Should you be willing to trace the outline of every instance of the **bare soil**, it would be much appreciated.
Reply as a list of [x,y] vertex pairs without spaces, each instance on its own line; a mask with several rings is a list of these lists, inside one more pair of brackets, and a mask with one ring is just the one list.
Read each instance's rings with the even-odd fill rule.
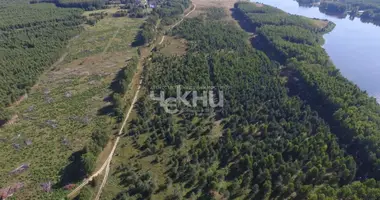
[[258,3],[254,3],[256,7],[263,7],[264,5],[265,4]]
[[215,7],[224,8],[224,9],[227,14],[227,16],[224,20],[228,22],[231,22],[239,26],[235,19],[232,18],[232,9],[234,8],[234,4],[237,2],[242,1],[248,1],[246,0],[192,0],[193,3],[197,5],[197,9],[192,13],[188,16],[191,17],[195,17],[201,15],[199,14],[205,13],[208,8]]
[[193,0],[192,2],[197,5],[197,7],[201,9],[202,8],[219,7],[227,8],[229,9],[234,7],[234,3],[238,2],[236,1],[238,0]]
[[314,23],[317,27],[322,29],[323,28],[327,26],[329,22],[330,21],[325,20],[321,20],[315,19],[314,20],[313,19]]
[[16,114],[17,115],[13,115],[11,119],[7,121],[4,125],[5,126],[14,124],[18,119],[18,115]]

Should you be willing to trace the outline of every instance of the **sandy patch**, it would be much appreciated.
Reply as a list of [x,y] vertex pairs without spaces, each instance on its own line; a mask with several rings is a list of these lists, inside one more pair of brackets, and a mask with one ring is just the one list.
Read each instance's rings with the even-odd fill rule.
[[228,18],[227,20],[233,20],[231,17],[232,14],[231,9],[234,8],[234,4],[237,2],[242,1],[247,1],[245,0],[192,0],[193,4],[196,4],[197,6],[197,10],[196,10],[189,16],[192,17],[197,16],[205,12],[207,8],[214,7],[224,8],[229,17]]
[[329,23],[329,21],[325,20],[314,19],[313,21],[315,25],[319,28],[321,28],[321,29],[326,27]]
[[229,9],[234,7],[234,4],[238,1],[236,0],[193,0],[193,3],[197,5],[198,8],[202,8],[217,7],[222,7],[227,8]]
[[263,7],[264,5],[265,4],[258,3],[254,3],[256,7]]

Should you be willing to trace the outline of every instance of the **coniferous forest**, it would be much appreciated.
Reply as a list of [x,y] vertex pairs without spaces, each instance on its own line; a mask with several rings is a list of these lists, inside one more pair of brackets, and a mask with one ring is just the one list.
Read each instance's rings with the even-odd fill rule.
[[68,9],[58,8],[53,4],[36,4],[30,5],[23,2],[3,2],[0,6],[0,89],[0,109],[10,105],[23,95],[27,93],[44,70],[55,62],[61,55],[61,51],[67,44],[68,40],[78,34],[81,29],[79,25],[83,22],[80,9]]
[[[380,199],[380,106],[376,101],[340,74],[321,45],[325,42],[322,36],[334,28],[334,23],[289,14],[276,8],[256,3],[237,2],[231,12],[236,22],[221,8],[204,9],[196,16],[184,19],[178,26],[168,30],[168,38],[186,41],[186,53],[180,56],[163,54],[160,50],[166,45],[158,45],[144,62],[142,77],[143,83],[133,116],[125,129],[121,140],[128,142],[119,146],[116,154],[118,158],[112,164],[112,184],[118,184],[111,199],[119,200],[132,199],[287,199],[333,200],[338,199],[355,200],[359,199],[372,200]],[[30,4],[8,1],[0,1],[0,120],[10,118],[1,109],[10,105],[31,89],[42,73],[58,59],[69,40],[81,31],[81,24],[86,20],[81,16],[82,8],[58,8],[53,4],[42,3]],[[146,18],[136,38],[135,45],[152,45],[160,34],[157,27],[161,24],[165,26],[174,24],[191,4],[188,0],[159,1],[158,6]],[[152,91],[156,96],[163,92],[167,97],[176,97],[177,85],[194,90],[200,95],[207,87],[215,103],[224,99],[220,107],[191,107],[181,104],[176,105],[179,112],[168,113],[160,103],[152,99]],[[112,94],[115,108],[114,113],[118,121],[122,121],[126,107],[123,97],[140,63],[139,58],[133,57],[126,68],[122,69],[113,83],[119,89]],[[105,130],[98,130],[91,135],[92,141],[83,149],[87,151],[81,159],[87,164],[84,169],[88,175],[95,170],[96,158],[109,139]],[[65,7],[78,7],[78,1],[64,0]],[[78,199],[86,199],[91,191],[83,190]],[[121,151],[125,148],[131,148],[126,153]],[[191,101],[193,96],[184,97]]]
[[[321,46],[323,42],[322,34],[332,29],[335,24],[329,23],[324,27],[317,26],[317,20],[287,14],[272,7],[240,2],[235,4],[234,15],[243,28],[255,33],[250,45],[248,35],[233,24],[213,18],[210,13],[186,20],[171,32],[172,36],[186,39],[189,45],[185,56],[169,56],[155,52],[146,66],[145,83],[146,91],[136,107],[138,118],[132,121],[126,137],[133,140],[133,144],[140,152],[137,161],[146,157],[152,157],[153,166],[165,168],[165,182],[160,184],[152,173],[145,174],[140,170],[144,167],[126,162],[117,168],[117,174],[124,189],[114,199],[154,199],[154,195],[167,190],[166,199],[365,199],[380,199],[378,167],[379,106],[376,101],[342,76],[329,60],[328,56]],[[215,95],[222,89],[224,96],[224,104],[222,108],[196,110],[187,113],[184,105],[178,109],[186,111],[175,114],[167,114],[158,102],[151,101],[148,91],[165,91],[166,97],[175,96],[175,85],[194,88],[200,93],[202,87],[213,86]]]
[[[379,168],[378,152],[376,144],[378,140],[374,139],[380,130],[379,127],[380,123],[379,118],[380,109],[375,99],[369,97],[356,86],[341,76],[338,70],[322,56],[327,56],[327,53],[311,54],[310,57],[304,49],[322,49],[319,45],[315,45],[301,37],[298,37],[299,41],[293,39],[287,36],[284,37],[284,33],[272,28],[275,32],[270,32],[266,26],[261,26],[258,31],[259,38],[263,37],[267,44],[274,44],[276,51],[275,55],[285,55],[285,60],[277,59],[281,62],[289,67],[289,72],[301,79],[297,81],[290,79],[291,91],[297,93],[313,107],[331,124],[335,133],[346,146],[348,152],[356,158],[359,165],[359,173],[360,177],[378,177],[377,172]],[[254,10],[245,10],[244,13],[258,13]],[[287,26],[277,26],[277,28],[287,30]],[[290,48],[294,45],[299,45],[302,43],[300,48]],[[238,8],[243,10],[245,5],[241,3]],[[297,56],[288,56],[295,51]],[[302,51],[306,55],[300,56]],[[271,35],[279,35],[277,38]],[[311,55],[317,56],[315,59]],[[311,44],[311,48],[307,46]],[[296,34],[291,35],[296,37]]]

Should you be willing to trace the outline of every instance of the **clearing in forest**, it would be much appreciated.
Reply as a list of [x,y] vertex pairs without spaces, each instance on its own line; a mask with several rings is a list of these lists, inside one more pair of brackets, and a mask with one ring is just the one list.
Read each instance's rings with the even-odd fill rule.
[[[11,108],[19,117],[14,124],[2,128],[0,135],[2,152],[0,150],[0,189],[19,181],[24,184],[24,188],[15,194],[16,199],[54,199],[65,196],[65,191],[61,187],[67,183],[78,181],[83,177],[72,177],[78,180],[66,180],[61,179],[67,174],[78,167],[69,165],[71,162],[70,158],[75,158],[90,139],[91,134],[96,130],[101,130],[113,133],[112,127],[115,122],[109,114],[107,109],[110,104],[107,97],[112,93],[110,86],[117,73],[125,66],[128,59],[137,55],[137,48],[130,47],[144,19],[132,19],[127,17],[113,18],[111,13],[116,11],[109,8],[108,15],[93,26],[85,25],[84,30],[77,36],[71,40],[67,50],[67,55],[62,62],[40,77],[39,84],[34,87],[27,99]],[[42,192],[41,184],[49,181],[59,188],[50,193]],[[29,163],[29,168],[19,174],[8,174],[13,170],[25,163]]]
[[319,28],[321,29],[326,27],[327,25],[328,27],[329,22],[328,20],[314,19],[313,20],[314,24]]
[[184,55],[186,52],[186,50],[188,47],[186,40],[179,38],[172,37],[166,36],[164,41],[160,49],[160,52],[164,54],[169,56],[172,55]]

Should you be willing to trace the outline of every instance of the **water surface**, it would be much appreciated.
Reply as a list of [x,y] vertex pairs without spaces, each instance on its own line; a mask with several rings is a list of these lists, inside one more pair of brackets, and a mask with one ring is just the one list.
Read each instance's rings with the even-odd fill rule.
[[346,18],[339,18],[321,13],[317,7],[301,7],[296,1],[288,0],[260,0],[259,2],[276,7],[291,14],[295,14],[313,18],[327,19],[335,23],[336,25],[335,29],[331,32],[324,35],[325,43],[323,46],[336,66],[341,71],[342,75],[355,83],[363,90],[367,91],[369,95],[373,96],[380,100],[380,27],[369,23],[362,23],[358,17],[353,20],[350,20],[348,15]]

